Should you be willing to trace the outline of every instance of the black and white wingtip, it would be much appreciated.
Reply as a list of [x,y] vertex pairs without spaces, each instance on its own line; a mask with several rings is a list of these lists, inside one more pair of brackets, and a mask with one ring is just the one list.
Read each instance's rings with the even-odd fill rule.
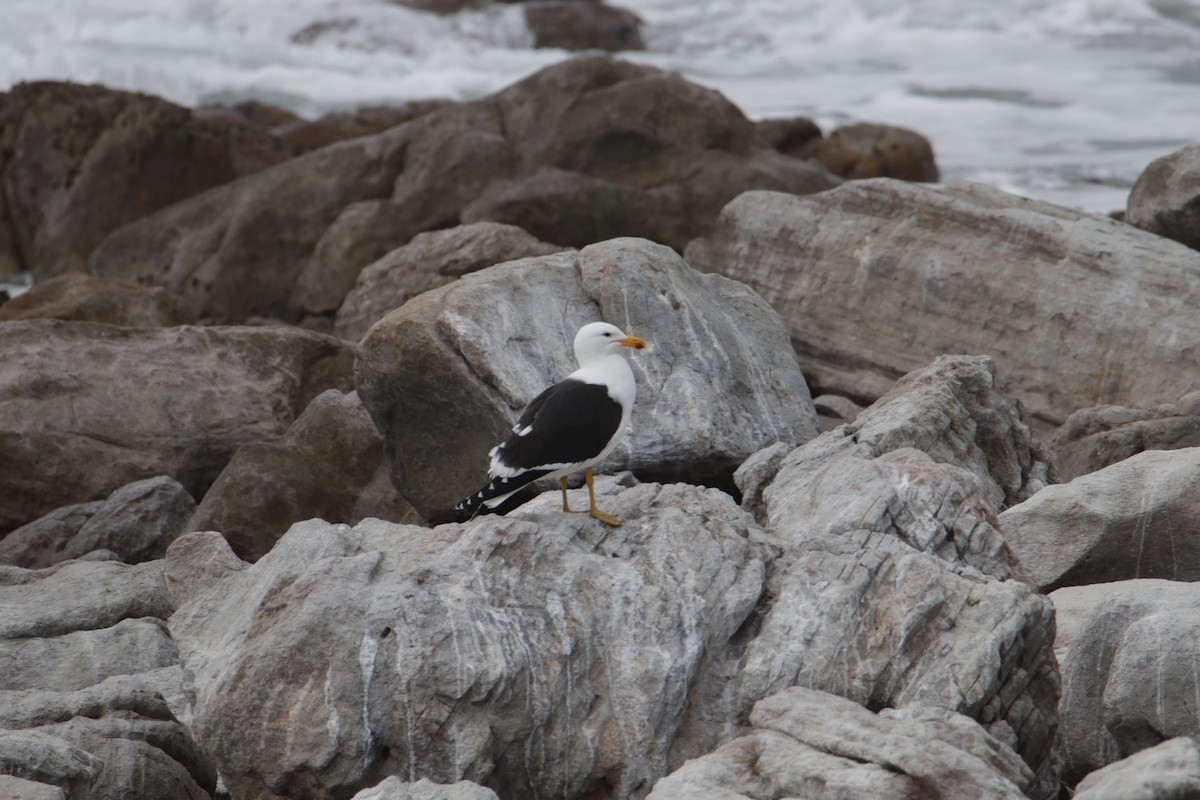
[[462,521],[470,520],[483,511],[502,504],[507,497],[541,477],[549,473],[549,470],[536,470],[523,472],[514,476],[494,478],[482,489],[459,502],[454,510]]

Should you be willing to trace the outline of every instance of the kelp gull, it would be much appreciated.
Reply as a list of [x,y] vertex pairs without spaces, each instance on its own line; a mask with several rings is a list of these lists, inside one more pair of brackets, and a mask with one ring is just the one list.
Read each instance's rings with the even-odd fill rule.
[[511,436],[490,451],[490,483],[455,506],[458,513],[469,518],[485,507],[493,508],[501,504],[515,492],[538,478],[560,478],[564,512],[570,512],[567,495],[567,476],[586,468],[585,481],[589,492],[591,516],[609,525],[620,525],[618,517],[598,510],[595,500],[592,467],[612,451],[625,432],[635,396],[635,379],[628,363],[621,353],[622,348],[644,349],[646,341],[626,334],[609,323],[595,322],[581,327],[574,340],[574,352],[580,368],[530,401],[514,428]]

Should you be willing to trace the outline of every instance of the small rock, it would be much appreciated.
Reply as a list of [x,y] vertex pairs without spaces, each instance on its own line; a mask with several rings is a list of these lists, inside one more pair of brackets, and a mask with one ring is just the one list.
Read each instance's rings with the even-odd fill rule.
[[1082,409],[1070,415],[1049,441],[1056,468],[1063,480],[1070,480],[1124,460],[1144,450],[1169,450],[1200,446],[1200,392],[1190,392],[1175,402],[1144,409],[1115,406],[1105,406]]
[[1134,226],[1177,241],[1194,249],[1200,249],[1200,143],[1192,144],[1152,162],[1135,181],[1128,200],[1125,221]]
[[1200,714],[1194,701],[1200,692],[1200,679],[1194,666],[1200,661],[1200,584],[1158,580],[1144,580],[1107,584],[1075,635],[1062,668],[1063,684],[1061,707],[1062,732],[1066,761],[1062,779],[1070,786],[1096,770],[1175,737],[1193,735],[1200,727]]
[[1200,447],[1169,451],[1147,451],[1064,484],[1049,486],[1000,515],[1000,526],[1005,540],[1015,553],[1027,578],[1045,592],[1066,586],[1101,583],[1140,578],[1163,578],[1182,581],[1200,581]]
[[410,243],[394,250],[362,270],[353,289],[338,310],[334,329],[337,336],[354,341],[359,340],[374,323],[412,297],[451,282],[464,275],[495,264],[527,257],[546,255],[559,251],[559,247],[542,242],[518,227],[492,222],[479,222],[449,229],[418,234]]
[[1075,787],[1074,800],[1186,800],[1200,796],[1200,743],[1192,736],[1174,738],[1089,774]]
[[373,788],[365,789],[353,796],[352,800],[498,800],[497,795],[491,790],[472,782],[462,781],[451,784],[436,784],[426,778],[414,783],[406,783],[396,776],[391,776]]
[[752,731],[689,763],[657,783],[647,800],[754,800],[765,797],[793,797],[808,800],[840,800],[848,797],[893,800],[981,797],[1022,800],[1034,774],[1011,749],[985,732],[974,720],[940,709],[916,706],[873,713],[850,700],[810,689],[795,687],[758,701],[751,715]]
[[939,173],[935,161],[932,146],[924,136],[911,130],[887,125],[860,123],[839,128],[813,145],[814,156],[832,173],[847,179],[892,178],[906,181],[935,182],[939,180]]
[[252,562],[264,556],[293,523],[311,518],[353,524],[366,516],[419,525],[421,519],[394,490],[380,502],[362,503],[361,498],[377,472],[390,471],[383,457],[383,440],[354,392],[344,395],[332,389],[316,397],[283,436],[276,440],[243,445],[233,456],[186,524],[186,530],[220,530],[240,558]]
[[527,25],[534,35],[535,48],[559,48],[571,51],[598,50],[613,52],[621,51],[644,50],[645,45],[640,32],[642,21],[636,14],[622,8],[610,6],[602,2],[578,2],[571,0],[537,0],[522,4]]

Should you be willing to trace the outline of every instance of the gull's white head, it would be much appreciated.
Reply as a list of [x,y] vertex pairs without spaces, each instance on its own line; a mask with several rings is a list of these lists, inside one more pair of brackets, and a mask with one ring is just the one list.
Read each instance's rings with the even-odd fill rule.
[[582,366],[604,356],[617,353],[623,348],[645,349],[648,343],[636,336],[628,336],[616,326],[602,322],[595,322],[583,326],[576,335],[574,342],[574,351],[578,362]]

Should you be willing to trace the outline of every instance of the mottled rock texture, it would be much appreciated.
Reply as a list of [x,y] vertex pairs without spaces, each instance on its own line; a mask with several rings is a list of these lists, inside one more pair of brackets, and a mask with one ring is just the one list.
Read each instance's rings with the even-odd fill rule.
[[99,278],[76,272],[72,272],[36,283],[30,290],[0,306],[0,322],[27,319],[55,319],[93,322],[130,327],[169,327],[191,323],[196,320],[179,298],[161,288],[142,286],[127,280]]
[[1200,143],[1190,145],[1153,161],[1138,178],[1131,191],[1125,216],[1126,222],[1156,234],[1173,239],[1194,249],[1200,249]]
[[1200,392],[1189,392],[1177,401],[1146,408],[1132,408],[1121,406],[1104,406],[1082,409],[1070,415],[1048,442],[1058,473],[1063,480],[1069,480],[1119,462],[1145,450],[1169,450],[1200,446]]

